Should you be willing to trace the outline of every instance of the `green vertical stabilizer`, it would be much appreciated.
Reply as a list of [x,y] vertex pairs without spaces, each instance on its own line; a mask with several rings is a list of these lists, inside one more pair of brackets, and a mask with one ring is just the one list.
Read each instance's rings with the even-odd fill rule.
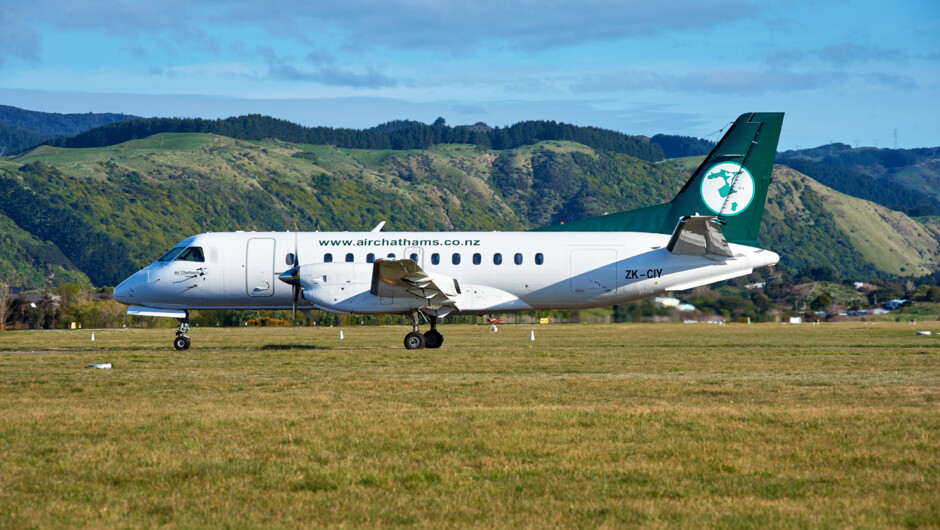
[[689,215],[717,215],[725,238],[730,242],[752,246],[756,245],[783,119],[784,113],[747,113],[740,116],[671,202],[654,206],[556,225],[539,228],[538,231],[615,231],[672,233],[681,217]]

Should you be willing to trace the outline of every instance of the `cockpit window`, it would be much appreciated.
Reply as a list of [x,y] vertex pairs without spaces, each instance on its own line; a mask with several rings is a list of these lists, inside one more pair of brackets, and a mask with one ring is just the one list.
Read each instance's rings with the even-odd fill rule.
[[171,261],[185,249],[185,247],[175,247],[169,251],[157,260],[159,262],[164,262]]
[[205,262],[203,251],[201,247],[189,247],[176,258],[177,261]]

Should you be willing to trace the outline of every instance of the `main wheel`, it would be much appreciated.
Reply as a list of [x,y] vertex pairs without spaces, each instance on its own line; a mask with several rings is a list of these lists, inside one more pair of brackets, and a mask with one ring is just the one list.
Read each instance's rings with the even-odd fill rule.
[[404,345],[406,349],[420,349],[425,347],[425,336],[418,332],[411,332],[406,335],[404,339]]
[[424,334],[425,348],[437,348],[441,347],[443,341],[443,337],[441,333],[436,330],[430,330]]
[[185,350],[189,348],[191,343],[190,338],[184,335],[179,335],[174,340],[174,346],[176,350]]

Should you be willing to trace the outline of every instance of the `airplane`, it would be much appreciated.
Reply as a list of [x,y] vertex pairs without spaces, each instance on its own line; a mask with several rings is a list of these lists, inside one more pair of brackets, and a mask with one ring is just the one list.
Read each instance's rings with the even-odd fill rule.
[[[410,317],[412,329],[404,338],[405,349],[440,348],[444,338],[437,328],[438,319],[454,314],[492,314],[544,310],[573,310],[608,306],[672,291],[681,291],[749,274],[755,269],[776,264],[780,255],[756,246],[784,113],[750,113],[740,115],[674,198],[668,203],[520,232],[382,232],[384,221],[370,232],[244,232],[204,233],[189,237],[114,288],[114,299],[126,305],[130,315],[169,317],[180,320],[173,346],[178,350],[189,349],[189,310],[260,309],[302,311],[309,318],[313,309],[344,314],[403,314]],[[418,321],[424,316],[431,328],[421,334]]]

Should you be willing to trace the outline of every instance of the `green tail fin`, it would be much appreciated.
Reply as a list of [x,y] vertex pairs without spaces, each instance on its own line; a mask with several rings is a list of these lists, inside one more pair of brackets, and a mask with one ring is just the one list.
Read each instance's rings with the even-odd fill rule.
[[671,202],[655,206],[537,229],[543,231],[633,231],[669,234],[673,231],[680,217],[688,215],[718,215],[724,236],[730,242],[752,246],[756,246],[784,114],[780,113],[747,113],[740,116]]

